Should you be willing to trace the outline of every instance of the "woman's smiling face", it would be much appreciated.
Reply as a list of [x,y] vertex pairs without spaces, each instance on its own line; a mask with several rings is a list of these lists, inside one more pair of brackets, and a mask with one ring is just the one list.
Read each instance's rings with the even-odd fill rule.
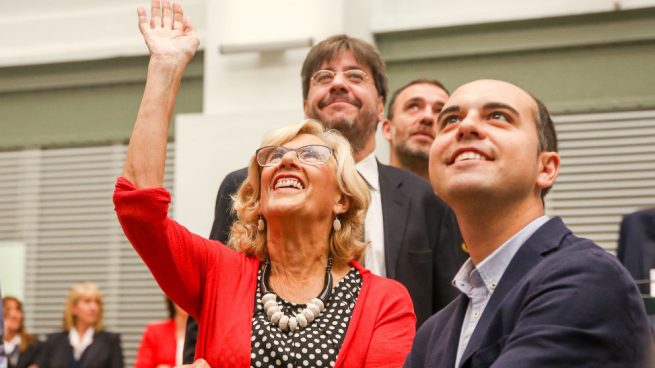
[[[336,161],[332,155],[325,164],[308,164],[301,162],[295,151],[288,151],[276,165],[263,167],[261,173],[261,182],[260,209],[263,216],[267,219],[284,216],[297,215],[307,216],[307,219],[328,218],[332,219],[334,215],[334,207],[341,197],[336,178]],[[308,134],[301,134],[281,146],[294,149],[309,145],[327,145],[324,141],[316,136]]]

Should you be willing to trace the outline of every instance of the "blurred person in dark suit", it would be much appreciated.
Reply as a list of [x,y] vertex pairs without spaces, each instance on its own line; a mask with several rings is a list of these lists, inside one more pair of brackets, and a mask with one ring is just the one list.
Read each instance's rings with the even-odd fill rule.
[[[655,268],[655,208],[649,208],[625,215],[621,222],[617,255],[619,259],[629,271],[635,280],[650,280],[650,270]],[[647,295],[651,293],[650,283],[641,283],[639,287],[642,293]]]
[[124,364],[120,338],[118,334],[104,331],[103,322],[103,305],[102,294],[95,284],[87,281],[75,284],[72,286],[66,302],[63,318],[63,331],[46,335],[47,337],[37,361],[38,368],[122,368]]

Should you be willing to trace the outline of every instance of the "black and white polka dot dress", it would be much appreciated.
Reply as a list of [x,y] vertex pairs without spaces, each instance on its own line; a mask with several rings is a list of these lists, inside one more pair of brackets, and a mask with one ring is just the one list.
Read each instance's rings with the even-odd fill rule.
[[[283,367],[287,368],[306,367],[330,367],[334,366],[358,297],[362,282],[361,274],[352,266],[350,270],[333,289],[333,294],[327,302],[324,312],[305,328],[301,328],[295,332],[283,331],[269,321],[260,302],[261,298],[260,287],[256,288],[256,303],[252,323],[251,354],[251,367]],[[307,305],[290,303],[278,296],[278,302],[287,316],[300,312]],[[262,272],[261,267],[258,274],[258,283],[261,279]]]

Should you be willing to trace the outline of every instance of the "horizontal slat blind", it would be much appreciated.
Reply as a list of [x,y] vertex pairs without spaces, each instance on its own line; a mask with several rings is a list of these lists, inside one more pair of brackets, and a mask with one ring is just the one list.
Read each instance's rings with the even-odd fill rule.
[[655,206],[655,111],[630,112],[559,116],[554,118],[560,143],[561,165],[560,174],[551,192],[546,198],[547,214],[552,215],[559,215],[576,234],[593,240],[610,252],[616,251],[620,223],[622,216],[642,208]]
[[[113,211],[112,195],[115,179],[120,173],[126,152],[126,145],[110,146],[5,152],[0,152],[0,240],[17,240],[25,242],[27,246],[25,299],[28,329],[33,333],[42,334],[60,330],[62,326],[61,320],[66,296],[72,283],[87,280],[96,282],[104,294],[105,310],[105,324],[108,331],[121,333],[126,365],[132,366],[145,323],[166,317],[163,295],[145,266],[124,236]],[[173,191],[174,146],[169,144],[165,187]]]

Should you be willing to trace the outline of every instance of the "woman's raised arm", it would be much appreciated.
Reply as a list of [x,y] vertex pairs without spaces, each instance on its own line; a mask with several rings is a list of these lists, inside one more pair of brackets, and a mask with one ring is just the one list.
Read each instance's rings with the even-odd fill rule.
[[184,70],[198,48],[199,39],[192,27],[189,18],[184,16],[182,8],[178,3],[171,4],[170,0],[152,0],[150,20],[143,6],[137,9],[139,27],[150,53],[150,58],[145,89],[131,137],[122,176],[131,181],[137,188],[158,187],[163,186],[163,179],[169,124]]

